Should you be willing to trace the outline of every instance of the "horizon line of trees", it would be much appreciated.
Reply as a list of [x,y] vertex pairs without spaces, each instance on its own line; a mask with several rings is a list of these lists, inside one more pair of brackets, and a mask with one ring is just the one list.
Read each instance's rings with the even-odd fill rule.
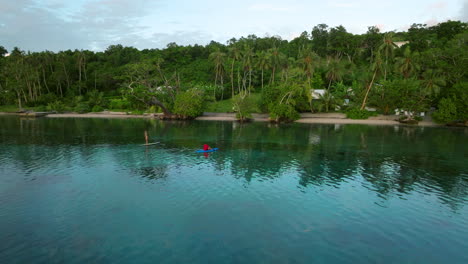
[[[381,33],[377,27],[369,27],[365,34],[351,34],[343,26],[331,27],[320,23],[309,32],[305,31],[298,37],[290,41],[284,40],[277,36],[259,38],[253,35],[237,39],[233,38],[223,44],[213,41],[206,45],[195,45],[181,46],[171,42],[165,49],[139,49],[112,44],[103,53],[84,50],[25,52],[16,47],[5,57],[8,51],[0,45],[0,105],[17,104],[20,109],[26,107],[42,107],[48,110],[98,111],[105,108],[118,109],[160,110],[167,115],[195,116],[201,114],[206,102],[233,98],[233,107],[241,117],[248,117],[252,104],[258,104],[260,109],[278,120],[294,120],[300,112],[316,112],[340,110],[352,110],[359,115],[363,114],[367,106],[376,107],[382,114],[391,114],[396,107],[412,114],[426,111],[433,107],[437,109],[434,117],[442,122],[468,121],[468,86],[467,82],[468,56],[467,42],[468,24],[458,21],[449,21],[430,27],[423,24],[414,24],[405,32],[391,32]],[[312,90],[324,89],[325,93],[315,99]],[[251,93],[261,94],[259,102],[251,102]],[[394,43],[403,41],[408,42],[400,47]]]

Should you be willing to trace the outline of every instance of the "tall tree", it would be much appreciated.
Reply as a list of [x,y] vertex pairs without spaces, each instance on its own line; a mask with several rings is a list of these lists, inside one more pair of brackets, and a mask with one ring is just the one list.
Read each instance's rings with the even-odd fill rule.
[[304,47],[300,50],[299,55],[299,62],[302,66],[302,68],[307,78],[307,82],[310,88],[311,83],[311,79],[314,72],[314,70],[318,65],[318,59],[319,59],[318,55],[309,48],[308,47]]
[[261,70],[261,88],[263,92],[264,84],[264,70],[269,68],[270,64],[269,63],[269,57],[268,55],[264,50],[257,55],[257,62],[256,66]]
[[371,70],[373,73],[372,78],[366,90],[365,96],[364,96],[362,104],[360,109],[363,110],[365,109],[370,90],[371,90],[372,87],[377,76],[381,74],[383,66],[383,63],[380,52],[379,51],[375,53],[375,57],[371,66]]
[[405,79],[408,79],[413,73],[419,69],[419,66],[416,60],[417,60],[419,54],[416,52],[411,52],[410,48],[411,47],[407,46],[404,51],[403,56],[396,59],[395,65],[398,72],[402,74]]
[[[242,56],[241,51],[242,50],[238,48],[238,46],[233,44],[233,46],[229,48],[229,56],[231,59],[231,83],[232,93],[232,97],[234,97],[234,66],[237,61],[241,60]],[[237,83],[238,89],[239,91],[240,87],[239,69],[238,67],[237,74]]]
[[379,51],[383,53],[385,57],[384,74],[384,80],[388,79],[387,78],[387,71],[389,66],[388,65],[389,59],[393,58],[394,53],[394,49],[398,47],[396,45],[393,41],[393,32],[389,32],[384,35],[383,42],[379,47]]
[[329,82],[328,86],[328,90],[329,90],[332,82],[341,81],[345,73],[346,69],[343,63],[337,58],[332,58],[334,59],[329,59],[326,72],[326,77]]
[[274,84],[275,80],[275,73],[277,68],[279,64],[280,56],[280,52],[278,48],[276,47],[274,47],[268,50],[270,61],[270,65],[272,69],[272,72],[270,80],[270,84]]
[[[243,82],[243,88],[248,91],[250,95],[252,80],[252,76],[253,60],[255,53],[254,55],[253,49],[250,45],[245,45],[243,51],[242,50],[243,62],[244,72],[243,79],[242,84]],[[247,75],[248,77],[248,86],[246,85],[247,79]]]
[[[218,50],[210,54],[210,58],[214,63],[215,67],[215,86],[217,86],[218,77],[220,79],[221,87],[222,90],[224,90],[223,86],[224,66],[224,62],[226,55],[226,54]],[[214,98],[216,98],[216,87],[214,90]]]

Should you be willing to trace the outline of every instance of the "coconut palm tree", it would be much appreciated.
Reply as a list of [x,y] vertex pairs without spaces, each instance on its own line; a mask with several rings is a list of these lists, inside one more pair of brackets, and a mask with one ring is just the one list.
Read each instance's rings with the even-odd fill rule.
[[366,92],[360,109],[363,110],[365,108],[368,97],[369,92],[373,85],[375,79],[377,75],[381,74],[382,70],[383,66],[382,68],[383,62],[381,56],[380,51],[377,51],[375,54],[374,62],[371,66],[371,70],[373,71],[373,75],[371,80],[366,90]]
[[[244,70],[243,85],[244,89],[248,89],[250,95],[252,76],[252,70],[254,54],[253,50],[250,46],[246,45],[242,53],[243,57],[243,64]],[[249,77],[249,83],[247,88],[246,86],[247,76],[246,75],[250,76]]]
[[[218,50],[219,51],[212,52],[209,56],[210,59],[214,62],[215,68],[215,86],[217,86],[217,83],[219,77],[221,84],[221,88],[223,88],[223,82],[224,64],[224,60],[226,56],[226,54]],[[214,90],[214,95],[216,99],[216,87]]]
[[289,76],[289,72],[292,66],[293,66],[296,64],[296,60],[295,59],[291,57],[287,57],[285,54],[281,53],[278,59],[278,67],[282,68],[281,69],[281,80],[286,83],[287,81],[288,83]]
[[[234,66],[235,62],[240,60],[242,57],[241,50],[236,46],[232,46],[234,47],[229,48],[229,56],[231,59],[231,78],[232,94],[232,98],[234,95]],[[239,67],[238,70],[238,89],[240,89],[239,71]]]
[[275,78],[275,73],[280,61],[280,52],[278,48],[276,47],[275,47],[268,50],[270,59],[270,63],[272,70],[270,81],[271,84],[274,84]]
[[386,80],[387,74],[388,64],[389,58],[392,58],[394,53],[393,53],[395,48],[397,48],[396,44],[394,44],[393,39],[393,32],[389,32],[384,34],[383,43],[379,46],[378,51],[383,52],[385,59],[384,76],[384,80]]
[[422,79],[423,92],[427,95],[433,95],[437,96],[440,92],[441,87],[442,87],[446,85],[446,83],[445,79],[441,76],[440,72],[435,70],[430,69],[426,71],[422,74],[423,81]]
[[304,48],[299,51],[299,62],[302,66],[302,68],[307,77],[308,83],[310,87],[311,84],[311,78],[316,67],[319,58],[317,54],[310,49],[308,48]]
[[329,80],[328,90],[329,90],[332,82],[341,81],[345,73],[346,69],[344,65],[339,59],[335,58],[336,59],[330,59],[328,64],[326,73],[325,77]]
[[270,64],[269,63],[269,57],[267,53],[263,51],[257,55],[257,60],[256,67],[260,68],[261,70],[261,88],[263,92],[264,82],[264,70],[269,68]]
[[416,60],[419,54],[416,52],[411,52],[410,48],[408,45],[405,49],[403,56],[396,59],[396,67],[397,71],[401,73],[404,77],[406,79],[417,70],[419,70],[419,66],[416,62]]

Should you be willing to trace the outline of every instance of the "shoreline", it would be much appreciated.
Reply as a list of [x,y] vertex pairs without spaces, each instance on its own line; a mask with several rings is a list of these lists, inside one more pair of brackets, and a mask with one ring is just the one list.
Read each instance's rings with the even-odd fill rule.
[[[396,116],[385,116],[381,115],[369,118],[369,119],[347,119],[343,113],[320,113],[316,114],[310,113],[302,113],[300,119],[294,121],[295,123],[314,124],[353,124],[376,125],[395,125],[433,127],[445,127],[445,125],[438,124],[427,118],[416,125],[408,125],[394,120],[398,117]],[[131,119],[136,118],[149,119],[158,118],[161,114],[132,115],[120,112],[101,112],[99,113],[88,113],[82,114],[74,113],[52,114],[47,114],[44,118],[112,118]],[[236,121],[235,114],[233,113],[211,113],[207,112],[202,116],[196,118],[193,120],[204,121]],[[253,122],[268,122],[269,120],[267,114],[253,114]],[[14,113],[0,112],[0,115],[14,115],[19,116],[19,113]],[[26,118],[34,118],[34,116],[23,116]]]

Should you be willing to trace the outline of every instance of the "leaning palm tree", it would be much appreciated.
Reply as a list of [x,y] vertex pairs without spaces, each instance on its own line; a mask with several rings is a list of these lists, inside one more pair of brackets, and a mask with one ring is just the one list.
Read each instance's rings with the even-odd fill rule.
[[373,60],[374,62],[371,66],[371,70],[373,71],[373,75],[371,80],[366,90],[366,91],[360,110],[364,110],[365,107],[367,102],[369,92],[372,87],[374,82],[377,75],[381,74],[382,70],[383,66],[382,68],[383,62],[381,56],[380,51],[377,51],[375,54],[375,59]]
[[392,58],[394,49],[397,48],[396,44],[394,44],[393,39],[393,32],[389,32],[385,34],[383,39],[383,43],[379,46],[378,51],[380,51],[384,53],[385,59],[384,75],[384,79],[385,81],[387,76],[388,62],[389,58]]

